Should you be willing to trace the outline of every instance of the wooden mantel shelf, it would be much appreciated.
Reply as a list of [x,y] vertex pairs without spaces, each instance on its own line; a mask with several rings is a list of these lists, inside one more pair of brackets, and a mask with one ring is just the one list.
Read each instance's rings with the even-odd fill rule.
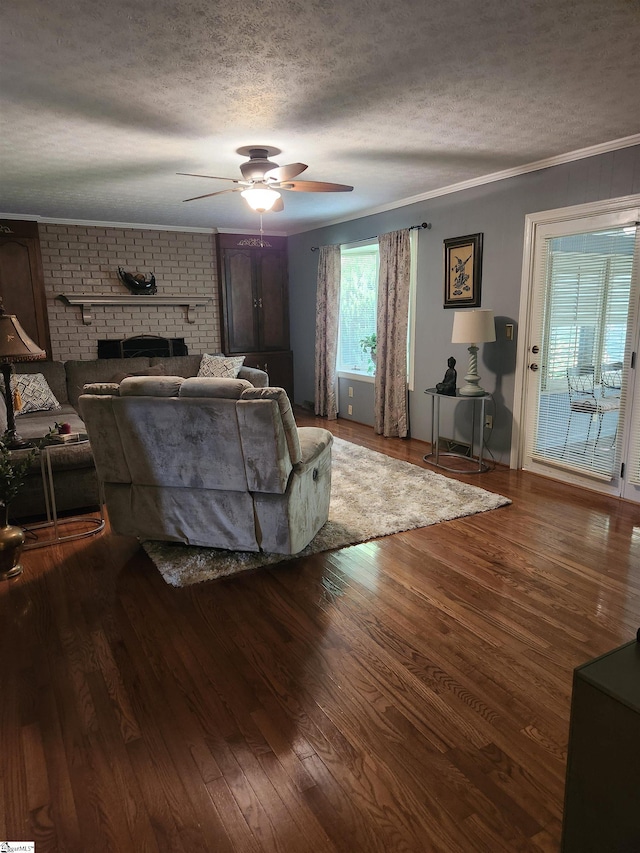
[[189,313],[192,308],[208,304],[212,302],[210,298],[198,296],[188,296],[184,295],[173,297],[159,296],[154,294],[144,295],[107,295],[85,294],[60,294],[55,298],[68,305],[81,306],[83,323],[87,325],[91,324],[92,318],[91,310],[93,306],[139,306],[143,305],[164,306],[184,306],[187,310],[186,319],[188,323],[195,323]]

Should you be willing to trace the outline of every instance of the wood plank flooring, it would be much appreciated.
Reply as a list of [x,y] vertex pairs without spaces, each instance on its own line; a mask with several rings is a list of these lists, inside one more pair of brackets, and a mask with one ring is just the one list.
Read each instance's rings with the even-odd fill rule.
[[[197,853],[506,853],[559,851],[573,667],[632,639],[640,623],[640,511],[636,506],[531,475],[499,468],[487,474],[460,478],[512,498],[512,506],[222,580],[178,590],[166,585],[136,541],[111,534],[25,553],[23,576],[0,585],[0,840],[35,840],[37,852]],[[343,438],[421,465],[426,444],[375,437],[369,428],[338,421],[329,427]],[[298,423],[328,425],[307,416]]]

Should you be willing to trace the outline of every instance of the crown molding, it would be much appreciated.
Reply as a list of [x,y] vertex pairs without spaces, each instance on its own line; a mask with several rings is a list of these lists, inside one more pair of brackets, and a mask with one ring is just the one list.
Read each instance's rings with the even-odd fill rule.
[[309,228],[289,232],[290,236],[351,221],[396,209],[465,190],[529,173],[626,148],[640,144],[640,134],[635,134],[630,136],[566,153],[494,173],[471,179],[372,208],[365,209],[347,217],[325,222]]
[[[214,232],[221,234],[235,234],[253,236],[259,236],[259,232],[254,229],[230,228],[216,228]],[[275,231],[271,230],[267,231],[263,231],[263,236],[282,237],[288,237],[288,232],[282,231]]]
[[0,219],[8,219],[26,221],[32,221],[43,224],[66,225],[88,227],[117,228],[143,230],[168,231],[172,232],[189,233],[214,234],[219,229],[213,228],[207,228],[150,224],[86,220],[49,217],[0,212]]
[[[0,219],[26,221],[31,221],[43,224],[66,225],[89,227],[118,228],[127,229],[165,231],[184,233],[192,233],[211,234],[222,233],[256,235],[256,229],[227,228],[206,228],[150,224],[68,219],[21,214],[0,212]],[[287,231],[270,231],[264,231],[265,236],[287,237]]]

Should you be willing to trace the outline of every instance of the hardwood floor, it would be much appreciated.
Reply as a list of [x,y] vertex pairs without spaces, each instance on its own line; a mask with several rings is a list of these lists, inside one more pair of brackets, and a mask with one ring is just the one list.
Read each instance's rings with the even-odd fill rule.
[[[640,512],[636,506],[531,475],[501,469],[463,479],[512,498],[508,507],[226,579],[178,590],[167,585],[134,540],[110,534],[25,553],[21,578],[0,584],[0,765],[0,840],[35,840],[37,852],[54,851],[297,853],[486,853],[559,850],[572,668],[633,638],[640,622]],[[340,422],[330,427],[341,437],[422,465],[425,444],[380,438],[367,428]]]

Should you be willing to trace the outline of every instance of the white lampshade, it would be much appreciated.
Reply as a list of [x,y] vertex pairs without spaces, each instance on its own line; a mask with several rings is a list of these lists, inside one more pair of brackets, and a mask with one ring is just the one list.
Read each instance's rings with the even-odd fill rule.
[[281,197],[281,193],[269,188],[257,188],[253,187],[245,190],[241,192],[242,197],[247,201],[251,208],[257,212],[262,213],[271,210],[277,199]]
[[476,343],[491,342],[496,340],[494,315],[492,310],[486,309],[475,309],[466,311],[456,311],[454,315],[451,343]]

